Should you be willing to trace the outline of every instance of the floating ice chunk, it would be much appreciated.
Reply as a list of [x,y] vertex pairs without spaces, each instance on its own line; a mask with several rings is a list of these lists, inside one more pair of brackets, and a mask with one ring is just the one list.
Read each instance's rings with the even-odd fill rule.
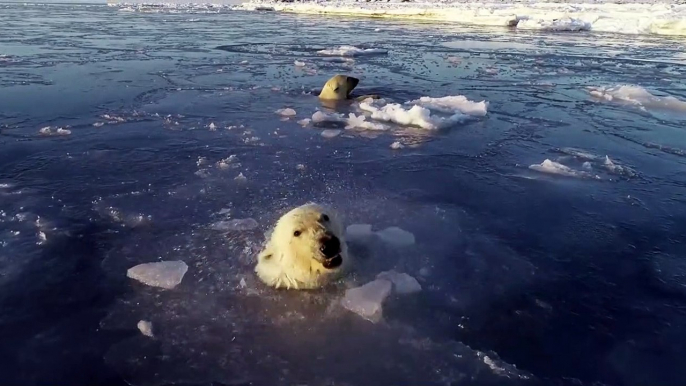
[[210,131],[214,131],[218,128],[217,127],[214,122],[211,122],[208,127]]
[[350,113],[348,118],[346,122],[346,129],[356,129],[375,130],[382,131],[388,128],[382,124],[373,122],[367,121],[365,116],[363,115],[356,116],[354,113]]
[[41,245],[45,244],[47,241],[47,237],[45,233],[46,232],[40,231],[38,233],[38,242],[35,244]]
[[152,327],[152,323],[148,321],[140,320],[137,324],[138,329],[139,329],[142,334],[149,337],[153,337]]
[[240,172],[239,175],[234,178],[235,181],[240,182],[245,182],[247,181],[247,177],[244,176],[242,172]]
[[104,122],[96,122],[92,124],[94,127],[102,127],[104,124]]
[[594,161],[602,158],[589,152],[584,150],[568,147],[558,149],[558,151],[564,154],[570,155],[577,158],[590,161]]
[[290,108],[285,108],[277,110],[276,109],[276,113],[283,116],[287,117],[294,116],[296,115],[296,111],[294,109]]
[[211,225],[211,229],[221,231],[243,231],[250,230],[254,229],[258,227],[257,221],[251,218],[246,218],[244,219],[235,219],[223,221],[219,221]]
[[372,225],[368,224],[352,224],[346,227],[346,238],[350,241],[360,241],[367,240],[375,234],[372,230]]
[[354,46],[344,45],[336,48],[317,51],[320,55],[329,56],[343,56],[348,57],[365,55],[386,54],[389,52],[383,49],[362,49]]
[[529,20],[521,19],[517,24],[517,29],[534,29],[546,31],[591,31],[592,24],[581,19],[566,17],[557,19],[527,19]]
[[606,155],[605,160],[603,166],[610,172],[614,174],[623,175],[629,177],[635,176],[635,172],[630,168],[619,165],[614,162]]
[[398,227],[389,227],[375,233],[380,239],[387,243],[397,247],[402,247],[411,245],[415,243],[415,238],[413,234]]
[[347,309],[374,323],[380,321],[382,316],[382,306],[384,301],[388,296],[392,289],[392,285],[390,281],[382,279],[377,279],[362,286],[346,290],[345,295],[340,303]]
[[294,63],[295,66],[298,67],[302,67],[306,66],[306,63],[302,61],[295,60]]
[[555,174],[573,177],[579,176],[578,172],[565,165],[546,159],[540,164],[533,164],[529,166],[530,169],[544,173]]
[[592,166],[590,162],[587,161],[583,163],[582,166],[583,169],[588,171],[592,170]]
[[[379,121],[390,122],[406,126],[414,126],[430,130],[434,130],[448,127],[465,120],[470,119],[470,115],[463,113],[453,105],[451,109],[446,103],[431,103],[442,98],[431,98],[422,102],[418,100],[405,103],[407,104],[418,102],[426,105],[426,107],[415,104],[409,108],[402,107],[403,105],[395,103],[383,104],[386,102],[381,100],[371,101],[366,100],[359,104],[359,108],[364,111],[370,113],[371,118]],[[432,116],[431,108],[439,112],[452,114],[446,117]],[[483,101],[483,109],[487,104]],[[468,109],[468,105],[464,105],[463,108]]]
[[402,294],[408,294],[418,292],[420,292],[422,288],[418,281],[413,277],[405,273],[401,273],[394,270],[390,270],[379,273],[376,278],[390,281],[393,285],[393,289],[395,293]]
[[333,129],[326,129],[321,132],[321,136],[325,138],[333,138],[341,134],[341,130]]
[[39,134],[48,136],[55,135],[65,136],[71,134],[71,130],[65,128],[59,127],[57,129],[53,131],[51,126],[46,126],[48,127],[44,127],[39,130]]
[[405,147],[403,144],[398,141],[394,142],[390,145],[391,150],[392,149],[397,150],[401,149]]
[[339,114],[334,113],[330,113],[328,114],[321,111],[317,111],[312,115],[311,120],[313,123],[330,122],[339,122],[343,119],[342,118]]
[[141,264],[128,269],[126,276],[147,285],[167,289],[172,289],[182,282],[183,277],[188,270],[188,266],[182,261],[164,261],[158,262]]
[[299,120],[297,123],[304,127],[308,125],[312,120],[308,118],[304,118],[306,119]]
[[591,96],[608,101],[612,101],[635,106],[641,109],[657,109],[678,112],[686,112],[686,102],[678,99],[672,96],[659,97],[652,94],[643,87],[632,85],[620,85],[609,87],[588,87],[587,89]]
[[361,102],[359,108],[372,114],[370,118],[382,121],[395,123],[408,126],[416,126],[427,129],[437,129],[439,125],[431,118],[431,112],[427,109],[416,105],[409,109],[405,109],[399,104],[388,104],[378,107],[366,102]]
[[233,162],[237,160],[237,159],[236,155],[230,155],[230,156],[217,162],[217,167],[221,169],[227,169],[231,167],[233,165],[237,165]]
[[206,157],[199,156],[197,162],[196,160],[196,164],[198,167],[204,165],[208,163],[208,161]]
[[126,120],[125,118],[114,115],[106,114],[102,114],[101,117],[109,121],[111,122],[109,123],[117,123],[126,122]]
[[419,99],[407,102],[404,104],[414,104],[434,110],[452,114],[459,112],[467,115],[476,116],[484,116],[487,114],[488,102],[484,100],[479,102],[471,101],[462,95],[458,95],[454,96],[448,96],[436,98],[424,96]]

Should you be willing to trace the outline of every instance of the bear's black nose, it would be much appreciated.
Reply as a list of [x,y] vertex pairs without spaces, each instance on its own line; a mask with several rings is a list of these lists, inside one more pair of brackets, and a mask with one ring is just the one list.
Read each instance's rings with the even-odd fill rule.
[[320,240],[320,250],[325,257],[329,259],[333,258],[340,254],[341,250],[340,240],[336,236],[329,232],[327,232]]

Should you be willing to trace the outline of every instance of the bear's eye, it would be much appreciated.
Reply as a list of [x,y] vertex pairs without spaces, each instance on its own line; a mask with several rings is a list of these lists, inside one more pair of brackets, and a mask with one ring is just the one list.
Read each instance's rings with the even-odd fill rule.
[[322,220],[326,222],[330,221],[329,220],[329,216],[325,214],[322,215]]
[[301,231],[297,230],[292,234],[296,237],[297,237],[301,235]]

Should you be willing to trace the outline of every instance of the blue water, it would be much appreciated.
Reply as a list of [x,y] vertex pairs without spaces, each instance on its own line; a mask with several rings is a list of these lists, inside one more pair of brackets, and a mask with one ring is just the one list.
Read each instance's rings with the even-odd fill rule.
[[[528,32],[403,21],[287,15],[268,12],[157,10],[130,12],[100,5],[0,5],[0,221],[0,385],[265,385],[288,384],[319,385],[683,385],[686,380],[686,142],[684,113],[592,99],[585,87],[630,84],[686,101],[684,42],[664,37]],[[360,284],[393,267],[418,278],[424,290],[418,295],[388,299],[382,322],[373,324],[335,305],[342,289],[298,293],[267,290],[256,282],[251,269],[264,234],[283,211],[311,200],[333,205],[350,223],[369,223],[376,229],[396,225],[415,234],[416,245],[402,249],[352,244],[359,262],[355,278]],[[394,126],[383,132],[348,130],[331,139],[319,133],[339,126],[301,126],[297,121],[324,109],[315,92],[335,72],[360,77],[359,93],[375,93],[398,103],[426,96],[464,95],[472,101],[489,101],[488,114],[436,132]],[[129,266],[159,260],[184,260],[190,267],[181,285],[172,291],[146,287],[125,277]],[[593,179],[544,174],[527,168],[548,158],[582,171],[580,150],[593,154]],[[353,62],[326,60],[316,51],[343,45],[386,49],[389,53],[356,57]],[[253,231],[221,233],[210,226],[225,216],[256,219],[261,226]],[[152,321],[155,339],[143,336],[135,326],[140,319]],[[284,120],[275,111],[288,106],[298,112],[296,118]],[[605,155],[624,170],[603,168]],[[216,163],[233,155],[237,156],[223,168]],[[308,62],[307,70],[294,65],[295,60]],[[54,136],[39,133],[49,125]]]

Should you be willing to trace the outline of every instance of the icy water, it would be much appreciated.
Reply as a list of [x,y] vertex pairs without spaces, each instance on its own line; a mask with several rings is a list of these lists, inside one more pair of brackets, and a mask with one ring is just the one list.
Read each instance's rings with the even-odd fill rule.
[[[285,15],[267,12],[156,10],[135,12],[102,6],[0,4],[0,225],[0,384],[5,385],[546,385],[683,385],[686,380],[686,136],[685,42],[654,37],[474,29],[402,21]],[[337,305],[344,291],[340,286],[306,293],[269,290],[257,282],[251,270],[265,232],[285,210],[309,201],[332,205],[349,223],[370,223],[376,231],[393,225],[414,233],[414,245],[397,247],[375,240],[350,246],[358,263],[347,285],[359,285],[392,268],[418,278],[421,293],[387,298],[381,322],[371,323]],[[371,130],[343,122],[299,122],[319,111],[334,113],[316,99],[317,89],[335,72],[359,76],[358,94],[381,94],[389,103],[455,95],[489,103],[486,116],[469,116],[437,131],[365,119],[386,129]],[[125,277],[133,265],[162,260],[183,260],[189,268],[180,285],[171,290],[148,287]],[[383,50],[346,59],[317,52],[343,45]],[[216,227],[218,220],[255,218],[256,229],[228,231]],[[143,336],[136,326],[140,319],[152,322],[153,337]],[[351,111],[360,121],[359,105],[334,106],[344,118]],[[284,107],[295,110],[295,117],[275,113]]]

